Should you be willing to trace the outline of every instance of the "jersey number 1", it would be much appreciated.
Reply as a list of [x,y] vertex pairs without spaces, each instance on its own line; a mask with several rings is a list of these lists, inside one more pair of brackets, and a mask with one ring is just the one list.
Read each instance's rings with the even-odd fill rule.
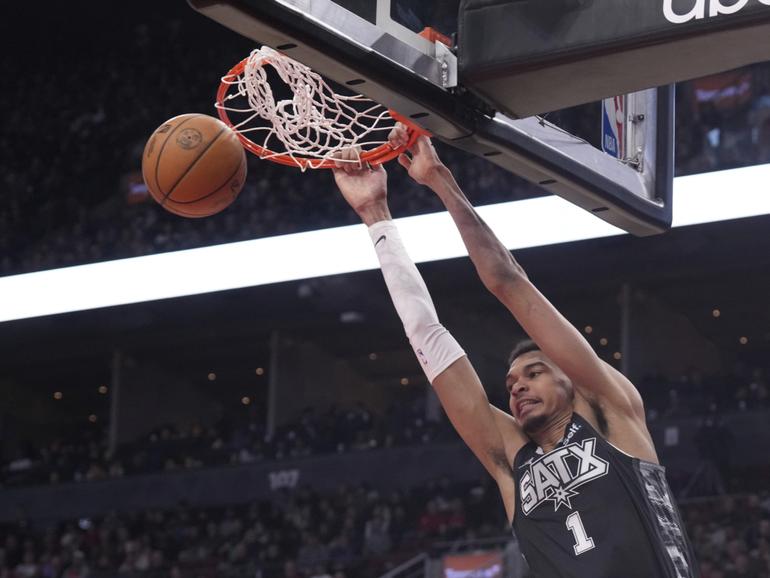
[[594,548],[595,546],[593,539],[587,535],[579,512],[575,511],[566,518],[566,526],[573,534],[575,541],[573,547],[575,555],[579,555]]

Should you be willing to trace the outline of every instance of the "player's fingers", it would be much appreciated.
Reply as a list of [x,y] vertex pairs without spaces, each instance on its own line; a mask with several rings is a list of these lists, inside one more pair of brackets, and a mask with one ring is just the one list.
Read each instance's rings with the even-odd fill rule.
[[330,159],[333,161],[335,169],[338,169],[342,167],[344,163],[343,164],[342,157],[342,151],[337,151],[331,155]]
[[429,138],[424,135],[420,135],[415,141],[410,150],[417,154],[422,153],[428,151],[432,148],[432,144]]
[[359,172],[363,170],[369,170],[365,163],[361,157],[362,151],[359,145],[350,149],[351,151],[351,161],[350,165],[353,172]]
[[351,158],[352,154],[350,149],[341,149],[335,153],[332,157],[334,160],[334,165],[347,173]]
[[392,148],[397,148],[398,146],[398,136],[397,127],[392,129],[391,130],[388,134],[388,145]]
[[438,158],[437,154],[429,137],[421,134],[415,141],[413,145],[409,148],[413,155],[420,155],[429,158]]
[[397,148],[405,146],[408,143],[409,137],[407,129],[405,125],[401,123],[397,123],[395,127],[391,131],[389,134],[389,145],[393,148]]
[[343,169],[346,173],[350,174],[360,170],[360,159],[359,152],[354,147],[342,150],[344,161]]
[[402,154],[398,156],[398,163],[408,171],[410,169],[411,165],[411,159],[406,154]]
[[335,171],[335,176],[339,172],[343,171],[346,164],[346,155],[344,150],[339,150],[334,153],[331,157],[334,163],[335,169],[339,169],[339,171]]

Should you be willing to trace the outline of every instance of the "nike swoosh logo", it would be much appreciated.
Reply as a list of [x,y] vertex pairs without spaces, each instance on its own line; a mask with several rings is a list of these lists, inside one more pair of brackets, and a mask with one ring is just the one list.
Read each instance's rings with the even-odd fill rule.
[[381,235],[377,240],[375,243],[375,247],[382,241],[386,240],[386,235]]

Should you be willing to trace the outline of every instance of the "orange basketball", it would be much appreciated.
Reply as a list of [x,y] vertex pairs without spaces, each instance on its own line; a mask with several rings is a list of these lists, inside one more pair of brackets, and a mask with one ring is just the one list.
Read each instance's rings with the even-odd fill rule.
[[154,199],[170,212],[185,217],[205,217],[220,212],[233,202],[243,187],[247,171],[246,154],[234,131],[218,119],[202,114],[185,114],[170,119],[155,130],[145,146],[142,162],[143,178]]

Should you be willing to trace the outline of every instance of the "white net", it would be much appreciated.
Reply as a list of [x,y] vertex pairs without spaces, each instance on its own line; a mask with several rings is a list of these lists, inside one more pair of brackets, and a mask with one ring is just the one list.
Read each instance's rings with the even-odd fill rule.
[[319,75],[306,66],[268,47],[263,47],[252,52],[245,63],[242,73],[228,75],[221,80],[223,84],[229,85],[228,92],[216,107],[226,110],[233,128],[258,147],[250,149],[262,158],[282,157],[292,159],[299,168],[319,168],[326,162],[331,162],[337,152],[347,149],[358,150],[360,155],[387,143],[390,130],[396,125],[388,110],[381,105],[361,95],[344,95],[335,90]]

